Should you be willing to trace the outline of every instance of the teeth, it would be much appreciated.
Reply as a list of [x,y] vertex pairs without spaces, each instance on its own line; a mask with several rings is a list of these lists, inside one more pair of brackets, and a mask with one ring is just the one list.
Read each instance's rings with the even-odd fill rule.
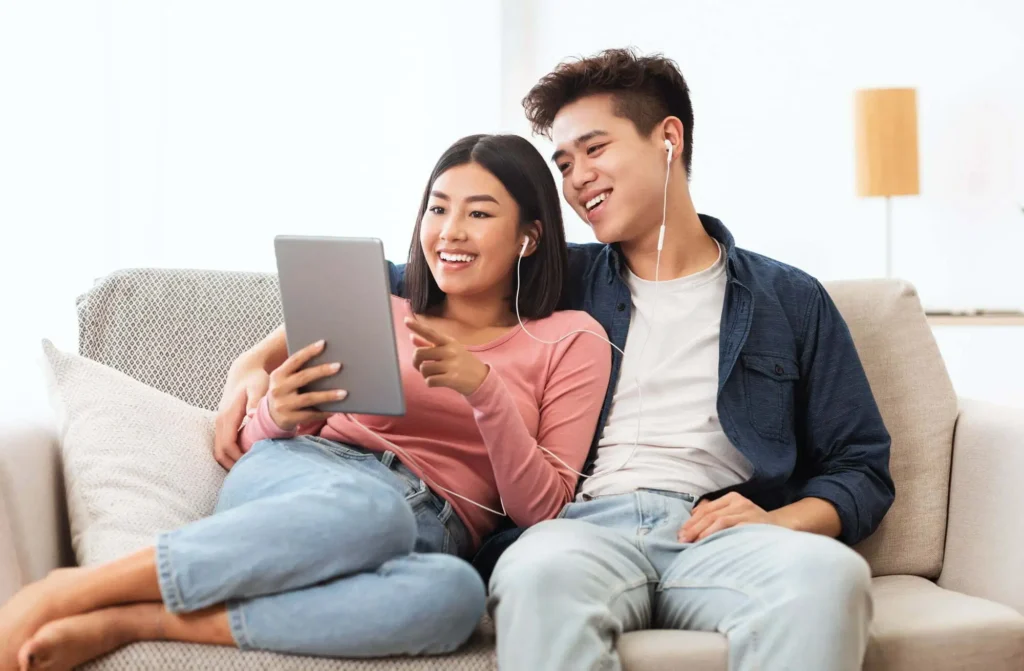
[[591,210],[601,203],[604,202],[607,196],[607,192],[603,192],[589,201],[585,205],[586,209]]
[[438,255],[443,261],[450,262],[470,262],[476,258],[474,255],[462,254],[453,254],[442,252]]

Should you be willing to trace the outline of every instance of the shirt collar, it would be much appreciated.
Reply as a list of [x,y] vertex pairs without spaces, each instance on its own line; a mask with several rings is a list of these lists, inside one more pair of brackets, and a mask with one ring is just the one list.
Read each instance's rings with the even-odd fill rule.
[[[707,233],[724,247],[726,258],[726,273],[731,276],[733,272],[733,263],[736,247],[734,237],[721,221],[708,215],[698,214],[699,218]],[[619,243],[606,244],[604,251],[609,271],[608,280],[609,284],[617,277],[621,276],[622,268],[624,261]]]

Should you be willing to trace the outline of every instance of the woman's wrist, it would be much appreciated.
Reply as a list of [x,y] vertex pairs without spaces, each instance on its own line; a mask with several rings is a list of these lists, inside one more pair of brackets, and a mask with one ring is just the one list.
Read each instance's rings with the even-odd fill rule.
[[476,393],[483,385],[486,381],[490,371],[490,365],[478,361],[479,365],[473,373],[474,378],[471,384],[473,388],[465,393],[464,396],[468,398]]
[[262,370],[262,367],[256,359],[248,355],[244,355],[235,360],[230,366],[228,372],[226,382],[226,387],[230,389],[237,388],[245,383],[246,378],[254,372]]
[[231,364],[229,368],[229,379],[242,378],[255,371],[270,373],[282,364],[288,355],[284,329],[279,327],[264,339],[249,349],[240,354]]
[[232,362],[229,368],[229,378],[241,379],[254,372],[260,371],[268,373],[272,372],[276,366],[272,367],[268,365],[270,358],[262,343],[240,355]]

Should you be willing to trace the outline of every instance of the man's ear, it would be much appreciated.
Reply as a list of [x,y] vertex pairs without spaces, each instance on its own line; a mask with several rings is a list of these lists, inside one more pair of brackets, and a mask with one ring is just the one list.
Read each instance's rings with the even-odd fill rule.
[[666,139],[673,144],[673,160],[683,155],[685,150],[684,143],[684,127],[680,119],[674,116],[668,116],[662,123],[655,127],[653,134],[657,145],[661,147]]

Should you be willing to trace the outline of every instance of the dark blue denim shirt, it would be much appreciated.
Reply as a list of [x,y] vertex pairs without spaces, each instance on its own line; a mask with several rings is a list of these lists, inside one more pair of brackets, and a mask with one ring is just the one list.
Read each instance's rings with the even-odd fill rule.
[[[894,499],[894,487],[889,470],[890,440],[845,321],[820,283],[802,271],[736,246],[732,235],[719,220],[701,214],[703,226],[725,248],[727,285],[720,326],[719,377],[717,407],[722,428],[731,442],[753,465],[753,476],[743,484],[704,496],[711,500],[734,490],[769,511],[807,497],[818,497],[834,504],[842,524],[841,541],[853,545],[874,532]],[[624,350],[631,316],[631,298],[623,276],[623,260],[616,245],[570,244],[567,280],[560,309],[586,310],[604,326],[611,341]],[[586,468],[592,467],[597,442],[608,416],[621,364],[621,355],[614,350],[610,381]],[[485,572],[520,529],[499,533],[481,548],[480,562]],[[403,267],[392,267],[392,289],[401,294]]]

